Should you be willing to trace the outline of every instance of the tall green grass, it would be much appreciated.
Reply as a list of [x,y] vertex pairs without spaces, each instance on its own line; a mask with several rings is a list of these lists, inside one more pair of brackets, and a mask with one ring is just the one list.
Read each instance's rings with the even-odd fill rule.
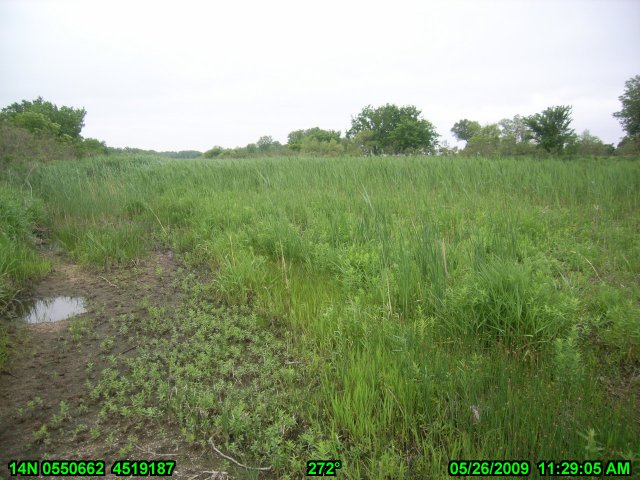
[[[45,202],[54,237],[81,263],[104,266],[131,261],[157,245],[171,245],[191,265],[207,272],[205,290],[211,302],[248,305],[260,318],[275,319],[291,334],[310,390],[301,415],[309,432],[300,437],[298,446],[309,455],[342,458],[347,478],[444,478],[449,458],[516,458],[539,459],[590,458],[595,444],[603,458],[638,458],[637,395],[615,395],[640,362],[639,288],[640,254],[640,164],[625,160],[385,158],[210,160],[171,160],[151,158],[108,157],[94,160],[53,164],[39,168],[32,176],[33,191]],[[185,433],[198,438],[197,422],[181,411],[178,416]],[[252,451],[267,460],[267,452],[256,446]]]
[[26,287],[31,280],[47,271],[48,263],[40,258],[35,251],[35,236],[34,231],[38,223],[42,222],[44,215],[44,211],[42,202],[29,196],[17,189],[1,182],[0,187],[0,313],[4,312],[20,290]]
[[[44,213],[42,202],[35,200],[16,188],[4,183],[0,183],[0,318],[4,317],[7,312],[14,306],[21,291],[28,287],[30,282],[47,271],[49,267],[48,263],[36,254],[34,239],[34,230],[36,226],[42,219]],[[0,321],[0,368],[7,362],[10,342],[7,332],[7,321]]]

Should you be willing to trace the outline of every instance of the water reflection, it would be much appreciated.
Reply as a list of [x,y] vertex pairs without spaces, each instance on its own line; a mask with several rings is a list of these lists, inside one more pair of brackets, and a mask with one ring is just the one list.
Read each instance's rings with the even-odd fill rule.
[[23,321],[30,323],[40,323],[60,321],[86,312],[85,303],[85,299],[81,297],[58,296],[58,297],[39,299],[32,305],[27,314],[23,315]]

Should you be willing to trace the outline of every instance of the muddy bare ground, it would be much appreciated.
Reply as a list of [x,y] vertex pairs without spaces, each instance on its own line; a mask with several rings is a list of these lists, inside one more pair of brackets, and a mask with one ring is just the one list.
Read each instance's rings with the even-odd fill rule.
[[[110,319],[122,314],[134,314],[138,321],[144,321],[145,309],[140,306],[144,297],[154,306],[166,306],[170,311],[182,301],[175,280],[178,274],[178,265],[170,251],[155,251],[145,260],[104,272],[93,272],[74,264],[60,252],[48,247],[41,251],[53,264],[52,271],[35,286],[31,294],[35,298],[50,297],[59,295],[82,296],[87,299],[87,312],[78,317],[60,322],[29,325],[12,320],[10,330],[12,350],[9,362],[0,373],[0,478],[9,478],[8,461],[24,459],[84,459],[105,460],[108,469],[113,461],[124,459],[152,460],[157,459],[176,460],[177,464],[173,478],[229,478],[216,472],[223,471],[221,459],[210,451],[185,444],[176,425],[144,426],[143,431],[134,424],[115,422],[97,439],[91,435],[91,427],[96,423],[99,406],[89,398],[86,382],[95,380],[107,361],[102,349],[104,339],[112,335],[116,340],[110,354],[121,355],[135,355],[135,347],[117,331]],[[61,415],[60,402],[69,406],[69,414]],[[90,331],[74,337],[80,326]],[[130,433],[135,431],[136,442],[132,444]]]

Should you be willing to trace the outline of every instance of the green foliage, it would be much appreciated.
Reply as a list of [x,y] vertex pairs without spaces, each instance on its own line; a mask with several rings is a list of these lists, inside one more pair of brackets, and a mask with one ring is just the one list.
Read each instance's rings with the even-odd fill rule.
[[367,147],[372,148],[367,153],[376,154],[422,153],[432,153],[437,145],[437,134],[434,126],[427,120],[420,118],[421,112],[414,106],[399,107],[390,103],[377,108],[366,106],[357,116],[352,118],[352,125],[347,134],[348,138],[355,139],[361,132],[366,132],[367,139],[359,138],[367,142],[360,145],[366,152]]
[[317,438],[308,425],[304,425],[300,416],[303,391],[300,387],[304,357],[293,357],[290,348],[291,337],[282,337],[275,328],[266,328],[262,320],[245,307],[221,308],[215,306],[193,279],[185,279],[181,289],[187,300],[181,309],[169,310],[146,306],[148,318],[140,319],[133,315],[120,317],[118,321],[139,344],[136,357],[118,359],[118,366],[130,373],[121,376],[112,366],[102,370],[100,378],[91,392],[92,398],[101,400],[101,417],[112,423],[121,418],[135,417],[140,426],[156,421],[163,421],[167,414],[187,440],[203,444],[211,437],[219,447],[237,459],[252,458],[251,462],[272,465],[283,473],[302,466],[297,464],[305,459],[305,453],[296,441],[301,432],[314,443]]
[[104,155],[108,153],[108,149],[105,142],[92,138],[83,138],[77,145],[77,150],[81,156],[93,156]]
[[19,127],[7,121],[0,120],[0,171],[4,170],[9,164],[24,164],[36,162],[45,162],[57,159],[64,159],[75,158],[77,155],[77,151],[73,144],[66,142],[61,142],[57,136],[50,135],[41,131],[34,133],[25,128]]
[[615,153],[619,155],[626,156],[631,156],[636,157],[640,156],[640,137],[633,137],[625,136],[618,145]]
[[220,156],[224,153],[225,149],[219,146],[215,146],[205,152],[201,155],[205,158],[215,158]]
[[575,143],[572,147],[572,153],[582,156],[609,156],[614,154],[615,148],[611,145],[605,145],[600,138],[591,134],[588,130],[584,130],[583,133],[576,137]]
[[572,107],[568,106],[554,106],[546,109],[542,112],[526,118],[526,124],[531,129],[532,135],[539,146],[549,153],[562,153],[566,147],[574,141],[575,137],[574,131],[569,127],[572,121],[571,114]]
[[533,153],[532,145],[530,144],[531,132],[524,119],[517,114],[513,119],[504,118],[497,124],[488,124],[482,126],[477,122],[464,119],[455,124],[452,131],[458,140],[465,140],[467,144],[462,152],[467,155],[485,156],[506,155],[524,155]]
[[462,119],[454,124],[451,131],[458,140],[463,141],[468,141],[481,130],[481,125],[477,121],[473,121],[466,119]]
[[520,144],[527,143],[531,137],[531,132],[526,122],[526,119],[519,115],[515,115],[512,120],[507,118],[501,120],[498,124],[501,130],[501,134],[504,140],[509,140],[516,144]]
[[490,124],[478,128],[468,142],[465,148],[465,152],[472,154],[488,156],[495,155],[500,152],[501,140],[500,136],[501,134],[500,130],[497,124]]
[[[554,291],[553,285],[542,280],[539,272],[540,266],[529,262],[522,264],[504,259],[494,259],[482,264],[478,272],[474,272],[470,287],[449,290],[452,298],[448,301],[453,309],[452,315],[447,316],[447,327],[455,326],[458,334],[473,335],[492,344],[497,340],[510,348],[533,348],[541,344],[547,344],[557,338],[567,330],[576,313],[575,305],[571,298]],[[452,325],[451,319],[458,319],[461,323]]]
[[260,152],[265,153],[272,149],[280,147],[280,143],[278,141],[274,141],[271,136],[263,136],[258,139],[256,146]]
[[622,104],[622,110],[613,114],[620,122],[629,137],[634,138],[640,137],[640,75],[636,75],[625,82],[625,92],[619,98]]
[[244,147],[239,147],[231,149],[226,149],[222,147],[215,146],[202,154],[203,158],[248,158],[262,156],[273,156],[287,154],[287,148],[274,139],[270,136],[261,136],[256,143],[250,143]]
[[300,144],[300,153],[318,156],[331,156],[335,157],[344,154],[344,146],[339,140],[333,139],[326,141],[319,140],[313,137],[305,137]]
[[532,155],[535,153],[534,148],[530,141],[532,136],[531,131],[526,123],[526,119],[520,115],[516,115],[511,119],[506,118],[501,120],[498,124],[501,130],[500,154],[505,155]]
[[39,97],[33,101],[24,100],[20,103],[16,102],[2,109],[1,116],[10,120],[18,125],[25,126],[30,129],[41,129],[44,125],[49,130],[53,129],[56,134],[60,136],[67,136],[73,139],[79,139],[81,131],[84,126],[85,109],[78,109],[66,106],[58,107],[50,102],[46,101],[41,97]]
[[0,167],[13,162],[21,162],[44,161],[55,159],[102,155],[108,153],[105,143],[95,139],[84,139],[79,135],[84,125],[85,110],[65,106],[59,107],[39,97],[33,101],[16,102],[2,109],[0,113]]
[[158,152],[154,150],[147,150],[136,148],[127,147],[123,148],[107,147],[106,152],[108,154],[118,154],[141,155],[152,155],[167,158],[182,159],[197,158],[203,156],[202,152],[193,150],[171,151],[162,151]]
[[326,143],[332,143],[335,145],[339,144],[341,137],[341,132],[333,130],[324,130],[318,127],[293,131],[288,134],[288,139],[287,146],[294,151],[303,151],[311,146],[315,147],[315,149],[320,149],[319,144]]
[[[37,223],[41,223],[43,216],[43,206],[41,202],[26,196],[24,192],[0,182],[0,317],[12,308],[19,292],[28,286],[32,280],[46,273],[49,268],[49,263],[42,259],[35,251],[32,233]],[[8,359],[8,354],[11,343],[3,321],[0,325],[0,369]]]
[[39,200],[29,198],[17,189],[4,184],[0,184],[0,313],[4,312],[11,304],[17,293],[33,279],[45,273],[49,269],[49,264],[38,256],[35,251],[33,239],[33,231],[38,223],[42,221],[43,213],[43,205]]
[[23,112],[15,114],[11,119],[16,126],[24,128],[33,133],[44,133],[54,135],[59,135],[60,131],[60,125],[51,121],[50,119],[41,113],[32,111],[23,111]]

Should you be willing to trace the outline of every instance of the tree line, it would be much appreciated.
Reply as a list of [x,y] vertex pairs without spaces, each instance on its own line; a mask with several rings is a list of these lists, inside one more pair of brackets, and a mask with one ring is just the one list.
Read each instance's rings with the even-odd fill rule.
[[619,98],[623,108],[613,114],[620,122],[626,134],[617,147],[603,142],[587,130],[578,135],[572,128],[572,107],[567,105],[553,106],[531,116],[518,115],[485,125],[473,120],[461,119],[452,126],[451,131],[457,140],[466,142],[463,148],[453,147],[439,140],[439,135],[431,122],[424,118],[418,107],[387,104],[378,107],[366,106],[351,120],[351,127],[344,133],[315,127],[289,132],[286,144],[282,144],[269,136],[264,136],[244,147],[226,148],[216,146],[202,153],[193,150],[177,152],[156,152],[131,148],[115,149],[98,140],[81,136],[86,110],[82,108],[60,107],[39,97],[35,100],[14,103],[0,110],[0,161],[16,157],[40,158],[39,154],[49,158],[117,153],[154,153],[173,158],[193,158],[201,155],[207,158],[233,158],[270,155],[316,155],[320,156],[361,155],[435,154],[492,155],[562,155],[567,154],[595,156],[640,154],[640,74],[625,82],[625,91]]
[[458,140],[466,143],[462,153],[473,155],[529,155],[536,154],[542,151],[548,154],[560,155],[568,153],[585,156],[605,156],[614,154],[616,149],[612,144],[604,144],[601,139],[593,135],[587,130],[578,136],[571,127],[571,106],[554,106],[546,109],[542,112],[528,117],[516,115],[511,119],[507,118],[501,120],[497,123],[482,125],[478,122],[466,119],[461,120],[455,123],[451,131]]
[[343,138],[340,131],[322,129],[318,127],[292,131],[288,136],[288,142],[284,145],[265,135],[255,143],[233,149],[216,146],[202,154],[207,158],[264,155],[308,154],[333,156],[342,154],[357,155],[432,154],[497,155],[557,155],[606,156],[615,154],[630,155],[640,155],[640,74],[626,82],[624,94],[619,97],[623,109],[613,114],[621,122],[626,134],[617,147],[605,143],[587,130],[578,135],[571,126],[572,120],[572,107],[567,105],[553,106],[531,116],[518,115],[485,125],[473,120],[463,119],[454,124],[451,131],[457,140],[466,142],[463,148],[451,147],[445,142],[439,142],[439,136],[433,124],[422,117],[422,112],[415,106],[399,106],[388,104],[375,108],[369,105],[351,120],[351,127]]

